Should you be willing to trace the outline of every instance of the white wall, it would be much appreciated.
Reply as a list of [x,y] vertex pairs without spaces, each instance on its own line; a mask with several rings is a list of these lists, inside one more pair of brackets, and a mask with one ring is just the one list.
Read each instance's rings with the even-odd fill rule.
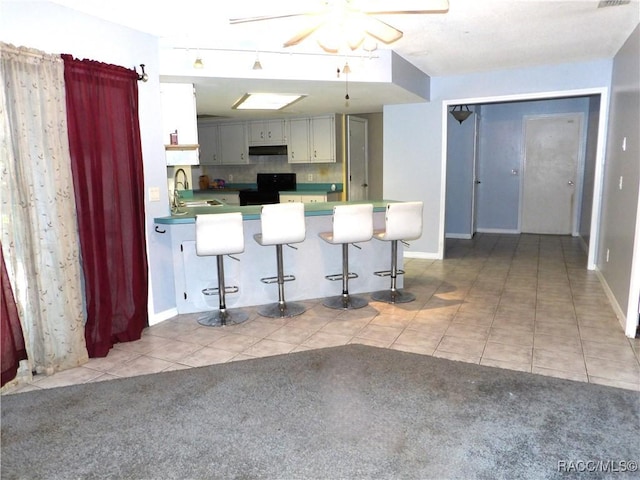
[[481,103],[485,101],[510,100],[521,98],[546,98],[567,95],[590,94],[594,90],[606,89],[610,87],[612,59],[598,61],[521,69],[507,70],[456,76],[431,78],[431,102],[418,104],[384,106],[384,198],[403,200],[422,200],[425,204],[425,231],[421,239],[412,243],[412,250],[419,251],[426,256],[442,258],[444,251],[444,182],[443,167],[446,156],[446,146],[443,141],[447,134],[446,121],[447,105],[461,103]]
[[[603,191],[604,195],[597,266],[619,308],[620,316],[626,316],[626,334],[631,337],[635,335],[635,328],[638,322],[638,304],[640,293],[640,248],[638,208],[640,183],[640,144],[638,132],[640,132],[640,27],[636,27],[633,33],[615,57],[613,72],[611,104]],[[627,140],[625,149],[622,144],[625,136]],[[609,261],[606,259],[609,249]],[[636,274],[632,278],[632,271]]]
[[383,196],[386,199],[411,201],[420,200],[424,201],[423,222],[423,234],[421,238],[411,242],[410,255],[420,252],[423,258],[436,258],[443,245],[442,234],[445,220],[440,217],[441,194],[443,193],[442,162],[438,160],[442,150],[442,116],[440,104],[434,102],[419,104],[385,106],[383,112],[383,169],[384,173]]
[[586,246],[589,246],[591,239],[592,205],[593,207],[597,155],[598,149],[598,133],[599,123],[606,118],[600,111],[600,100],[599,96],[591,96],[589,99],[589,113],[586,127],[587,135],[587,140],[585,154],[585,163],[582,182],[583,188],[583,192],[581,202],[582,205],[579,229],[579,235],[583,240]]
[[162,271],[161,260],[163,253],[158,244],[158,234],[153,233],[153,217],[169,215],[166,182],[166,168],[163,148],[158,67],[158,41],[156,37],[107,22],[52,3],[51,2],[3,2],[0,18],[0,40],[19,46],[34,48],[50,53],[68,53],[77,58],[85,58],[132,68],[144,63],[149,76],[149,82],[139,84],[139,114],[144,167],[145,188],[160,186],[160,202],[150,202],[145,194],[145,202],[149,266],[153,301],[150,306],[150,316],[175,307],[172,277],[173,272]]

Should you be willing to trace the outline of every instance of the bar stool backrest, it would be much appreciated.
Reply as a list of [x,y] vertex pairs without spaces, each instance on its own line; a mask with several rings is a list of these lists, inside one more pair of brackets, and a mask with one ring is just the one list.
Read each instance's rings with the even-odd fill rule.
[[244,235],[242,214],[238,212],[236,213],[229,213],[196,215],[196,253],[200,256],[213,256],[238,253],[244,252]]
[[286,203],[262,205],[261,213],[261,245],[274,245],[281,244],[296,243],[304,241],[306,235],[306,231],[304,211],[304,204],[301,202],[290,202]]
[[381,237],[385,240],[413,240],[418,238],[422,235],[423,223],[423,202],[416,201],[410,202],[388,203],[385,216],[385,234]]
[[373,234],[373,204],[356,204],[354,205],[342,205],[334,206],[333,213],[333,243],[351,243],[367,241],[371,239]]

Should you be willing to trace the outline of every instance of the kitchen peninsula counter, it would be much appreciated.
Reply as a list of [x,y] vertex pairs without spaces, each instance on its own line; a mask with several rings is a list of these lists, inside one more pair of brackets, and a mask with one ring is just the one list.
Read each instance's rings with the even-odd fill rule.
[[[253,220],[260,219],[261,205],[236,206],[232,205],[220,205],[218,206],[184,207],[179,208],[180,213],[162,217],[156,217],[154,220],[156,224],[176,224],[195,223],[195,216],[199,214],[207,214],[230,213],[240,212],[243,216],[243,220]],[[305,216],[313,216],[332,215],[334,205],[340,205],[370,203],[374,205],[374,212],[383,212],[390,201],[383,200],[378,201],[344,202],[340,201],[336,202],[326,202],[305,204]]]
[[[245,253],[235,255],[240,261],[225,258],[225,279],[227,287],[237,286],[239,291],[226,297],[227,308],[253,306],[276,302],[278,297],[278,284],[264,284],[259,279],[276,275],[276,254],[274,246],[261,246],[254,240],[254,235],[260,233],[260,206],[221,206],[187,207],[185,214],[155,218],[155,233],[166,250],[164,270],[173,272],[177,312],[182,314],[218,309],[218,296],[203,296],[202,289],[217,287],[216,258],[197,256],[195,246],[195,216],[199,214],[241,212],[244,219]],[[388,201],[363,201],[359,202],[333,202],[305,204],[306,228],[306,237],[304,241],[284,250],[284,269],[286,275],[294,275],[297,280],[286,283],[286,297],[289,302],[321,298],[341,294],[342,282],[325,280],[325,276],[340,273],[342,268],[341,246],[328,244],[319,237],[319,233],[332,230],[333,206],[357,203],[370,203],[374,205],[373,223],[375,229],[384,229],[384,210]],[[373,239],[356,245],[361,248],[349,247],[349,259],[350,271],[359,275],[349,282],[350,293],[363,293],[389,288],[389,278],[377,276],[373,272],[389,270],[391,256],[389,243]],[[399,242],[399,269],[402,268],[402,244]],[[402,287],[402,277],[398,276],[398,288]]]

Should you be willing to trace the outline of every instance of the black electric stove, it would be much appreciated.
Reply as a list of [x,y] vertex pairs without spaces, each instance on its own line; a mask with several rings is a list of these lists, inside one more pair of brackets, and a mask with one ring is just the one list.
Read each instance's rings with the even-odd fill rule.
[[256,182],[257,184],[257,189],[240,190],[239,195],[240,205],[258,205],[279,203],[279,191],[293,191],[297,189],[296,173],[258,173]]

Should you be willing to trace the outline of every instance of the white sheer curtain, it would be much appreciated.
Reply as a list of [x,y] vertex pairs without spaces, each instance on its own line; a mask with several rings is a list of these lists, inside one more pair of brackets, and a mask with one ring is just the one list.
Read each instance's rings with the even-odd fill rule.
[[83,297],[76,212],[68,143],[63,64],[61,57],[29,49],[15,47],[0,42],[2,87],[0,91],[0,114],[2,126],[0,142],[2,246],[23,327],[30,371],[47,374],[80,365],[88,360],[84,337]]

